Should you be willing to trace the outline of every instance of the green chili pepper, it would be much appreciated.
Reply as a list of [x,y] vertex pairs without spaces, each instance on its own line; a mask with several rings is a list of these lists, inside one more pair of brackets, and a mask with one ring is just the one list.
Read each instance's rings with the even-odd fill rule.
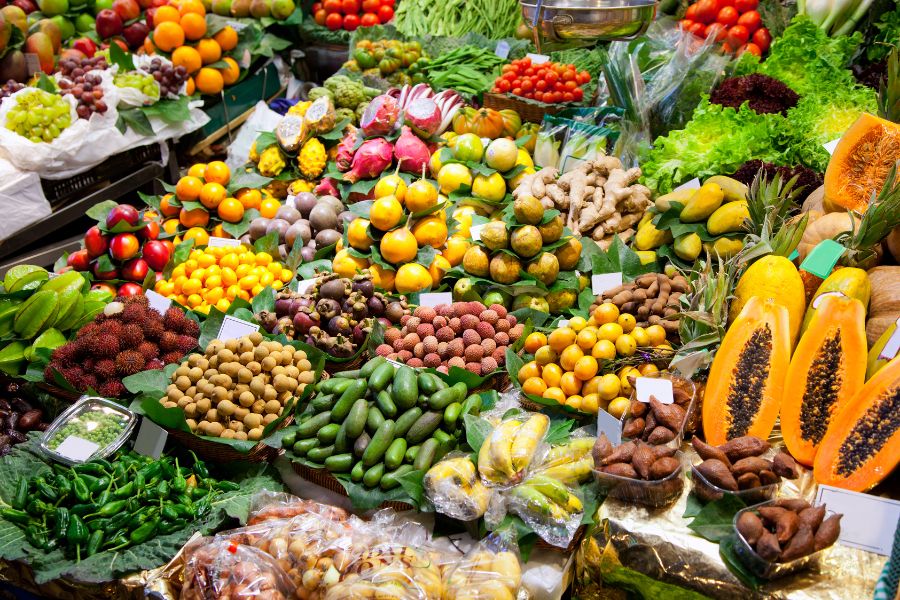
[[180,516],[179,512],[176,510],[175,505],[169,504],[165,504],[160,513],[163,520],[173,521],[179,518]]
[[131,532],[129,538],[132,544],[140,544],[147,540],[153,536],[159,524],[159,519],[152,519]]
[[134,529],[140,526],[157,515],[159,510],[158,507],[146,507],[132,517],[128,524],[130,529]]
[[145,477],[143,471],[138,471],[135,475],[133,482],[136,490],[140,491],[143,489],[145,482]]
[[90,556],[96,553],[99,549],[102,544],[104,537],[104,532],[101,528],[93,532],[90,537],[87,544],[86,552],[86,556]]
[[53,487],[49,485],[43,477],[39,477],[34,479],[36,491],[47,500],[54,503],[58,498],[58,493]]
[[36,525],[30,525],[24,529],[24,534],[29,543],[34,546],[41,549],[48,550],[52,547],[45,531],[41,529]]
[[92,532],[104,529],[108,524],[110,519],[92,519],[86,521],[86,525],[89,531]]
[[57,539],[61,539],[65,536],[70,518],[70,515],[68,509],[64,507],[58,507],[55,512],[55,520],[54,537]]
[[30,514],[21,510],[9,508],[0,509],[0,517],[13,522],[23,524],[30,522],[32,518]]
[[35,499],[30,501],[25,511],[34,516],[39,517],[43,516],[46,512],[54,511],[56,508],[39,499]]
[[28,480],[22,477],[18,482],[16,492],[11,506],[15,509],[21,510],[26,506],[28,497]]
[[107,490],[110,486],[112,481],[108,476],[104,476],[97,479],[90,487],[91,494],[98,493],[102,490]]
[[159,533],[162,535],[167,535],[176,531],[183,529],[187,523],[183,519],[178,519],[178,520],[166,523],[161,524]]
[[88,474],[79,474],[78,476],[85,484],[89,491],[95,485],[99,478],[93,476]]
[[216,489],[225,492],[241,490],[240,485],[234,482],[228,481],[220,481],[215,484]]
[[126,464],[123,462],[118,462],[115,466],[113,470],[113,475],[115,480],[120,480],[124,479],[127,471]]
[[85,503],[83,504],[77,504],[73,506],[69,509],[71,514],[74,515],[83,516],[91,513],[97,510],[98,506],[93,503]]
[[134,482],[132,481],[117,489],[113,492],[113,496],[120,499],[127,498],[131,496],[134,490],[135,486]]
[[112,499],[112,492],[108,489],[100,493],[95,500],[95,504],[99,506],[105,505],[107,503]]
[[82,477],[78,476],[73,470],[73,491],[75,496],[78,501],[83,503],[88,501],[90,497],[90,493],[88,488]]
[[195,500],[203,497],[207,495],[210,490],[206,488],[196,487],[188,488],[187,492],[191,499]]
[[108,537],[106,542],[102,546],[104,550],[114,550],[122,548],[129,545],[130,541],[125,532],[117,532],[116,534]]
[[126,525],[126,524],[132,516],[129,512],[124,511],[108,520],[104,530],[108,533],[115,531]]
[[158,484],[155,491],[156,497],[161,499],[169,496],[170,491],[170,487],[168,481],[164,480]]
[[62,475],[57,474],[55,478],[55,482],[56,488],[58,492],[59,498],[65,498],[69,496],[72,491],[72,485],[66,477]]
[[88,538],[88,530],[81,519],[78,515],[72,515],[67,526],[66,539],[69,546],[77,546],[86,542]]
[[202,460],[198,458],[196,454],[191,450],[190,453],[194,461],[193,470],[197,475],[205,479],[209,477],[209,473],[207,468],[205,464]]
[[102,517],[110,517],[116,515],[122,511],[123,511],[127,503],[127,500],[117,500],[108,502],[101,507],[96,514]]
[[172,489],[177,493],[184,492],[187,486],[187,482],[185,478],[178,467],[178,462],[176,458],[176,472],[172,482]]
[[84,474],[95,475],[99,477],[106,474],[104,467],[99,461],[92,461],[79,464],[73,467],[74,471],[79,474]]

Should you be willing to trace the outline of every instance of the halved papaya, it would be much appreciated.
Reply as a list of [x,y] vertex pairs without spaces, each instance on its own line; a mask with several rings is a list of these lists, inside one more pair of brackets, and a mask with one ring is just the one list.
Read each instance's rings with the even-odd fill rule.
[[748,435],[766,439],[771,431],[777,418],[790,360],[791,342],[788,310],[773,299],[751,296],[727,331],[715,356],[705,390],[702,413],[705,438],[709,444],[718,445],[737,437]]
[[873,487],[892,472],[900,460],[900,355],[876,374],[834,417],[819,447],[814,464],[814,476],[817,482],[855,491],[865,491]]
[[807,305],[804,284],[797,269],[792,262],[785,257],[772,255],[768,255],[761,258],[748,267],[735,286],[734,295],[729,308],[729,323],[733,323],[749,298],[755,296],[774,300],[786,308],[789,316],[790,339],[792,347],[798,336]]
[[859,300],[841,295],[822,296],[808,328],[801,337],[790,363],[780,410],[781,427],[787,449],[798,462],[808,466],[813,465],[817,449],[835,415],[862,388],[865,378],[867,341],[865,335],[865,309]]
[[827,167],[824,182],[825,194],[824,203],[862,212],[867,206],[873,194],[878,192],[883,185],[889,170],[900,153],[900,125],[864,112],[845,133],[837,144]]

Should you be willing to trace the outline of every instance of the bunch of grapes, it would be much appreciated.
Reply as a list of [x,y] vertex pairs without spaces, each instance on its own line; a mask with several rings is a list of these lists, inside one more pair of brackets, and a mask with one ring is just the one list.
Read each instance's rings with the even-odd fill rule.
[[8,97],[25,87],[24,84],[18,82],[12,79],[10,79],[0,87],[0,101],[4,98]]
[[86,72],[71,79],[61,79],[58,84],[63,94],[72,94],[77,100],[76,112],[79,118],[88,119],[94,113],[105,113],[108,107],[103,99],[104,93],[101,87],[102,80],[99,74],[92,72]]
[[114,82],[117,87],[123,88],[127,87],[139,90],[145,95],[151,98],[155,101],[159,99],[160,91],[160,87],[153,76],[147,73],[139,71],[129,71],[115,76]]
[[16,96],[17,103],[8,111],[6,127],[11,130],[35,143],[45,142],[49,143],[58,137],[71,123],[70,106],[61,96],[37,89]]
[[159,85],[161,97],[177,96],[182,86],[188,80],[188,73],[184,66],[179,66],[176,67],[169,63],[165,63],[158,58],[154,58],[149,65],[141,68],[149,73]]
[[105,57],[98,55],[91,58],[84,57],[79,59],[71,58],[66,58],[59,61],[59,69],[62,77],[72,80],[82,76],[89,71],[96,70],[104,70],[108,68],[109,64]]

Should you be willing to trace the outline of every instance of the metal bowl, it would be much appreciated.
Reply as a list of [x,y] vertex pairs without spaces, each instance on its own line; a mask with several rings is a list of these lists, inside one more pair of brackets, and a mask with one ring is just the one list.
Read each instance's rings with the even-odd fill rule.
[[535,36],[535,42],[539,49],[544,45],[580,45],[603,40],[631,39],[643,33],[654,19],[658,3],[654,0],[520,0],[525,24],[531,26]]

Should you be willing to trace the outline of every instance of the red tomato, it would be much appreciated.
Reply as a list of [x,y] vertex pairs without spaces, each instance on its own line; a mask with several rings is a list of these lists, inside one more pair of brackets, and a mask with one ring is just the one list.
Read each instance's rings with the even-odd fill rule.
[[538,91],[534,93],[534,98],[539,101],[544,101],[544,92],[540,91]]
[[733,48],[738,48],[747,42],[749,38],[749,33],[746,27],[739,25],[735,25],[729,29],[726,38],[726,43]]
[[343,18],[338,12],[327,14],[326,23],[326,27],[331,30],[337,30],[341,28],[343,24]]
[[565,83],[562,81],[557,81],[554,85],[554,91],[559,92],[561,93],[565,91]]
[[529,91],[524,94],[524,97],[530,99],[534,99],[534,93]]
[[544,77],[547,82],[551,86],[556,83],[559,77],[555,70],[549,69],[546,72]]
[[381,5],[384,6],[390,6],[388,7],[394,8],[396,4],[395,0],[381,0]]
[[576,81],[572,80],[568,81],[566,81],[565,84],[566,91],[571,92],[575,90],[578,86]]
[[726,42],[722,44],[721,49],[722,52],[728,54],[733,54],[733,50],[731,46]]
[[321,8],[314,13],[314,19],[317,24],[321,26],[326,26],[326,21],[328,14],[324,8]]
[[497,86],[500,91],[504,93],[509,91],[511,89],[511,85],[509,81],[505,79],[501,79],[497,82]]
[[515,87],[511,91],[513,95],[521,96],[522,94],[522,90],[520,87]]
[[358,14],[360,6],[358,0],[342,0],[342,11],[347,15],[354,15]]
[[684,19],[680,21],[680,24],[683,31],[689,32],[691,27],[696,21],[695,21],[688,19]]
[[583,84],[588,82],[592,79],[591,78],[590,74],[586,71],[581,71],[578,75],[578,82],[579,84]]
[[566,70],[562,77],[563,81],[568,82],[575,82],[577,77],[577,76],[574,70]]
[[530,79],[526,79],[522,81],[521,88],[524,92],[529,92],[533,90],[534,88],[534,82]]
[[703,36],[705,29],[705,25],[701,22],[695,22],[688,30],[689,32],[698,36]]
[[720,9],[727,6],[731,6],[733,7],[735,3],[735,0],[719,0],[719,3]]
[[565,92],[563,95],[563,101],[566,102],[570,102],[574,101],[574,94],[571,92]]
[[540,92],[542,92],[546,90],[548,86],[547,81],[543,79],[539,79],[535,84],[535,89]]
[[771,42],[771,36],[767,28],[763,27],[755,31],[752,37],[752,41],[763,53],[767,51]]
[[323,8],[329,13],[341,12],[342,4],[341,0],[325,0],[323,4]]
[[369,27],[379,25],[379,21],[378,16],[374,13],[364,13],[360,21],[360,26],[365,27]]
[[737,10],[733,7],[728,6],[721,8],[717,15],[716,22],[727,27],[734,25],[738,22],[739,16]]
[[697,4],[691,4],[687,9],[685,13],[684,18],[692,21],[696,19],[697,9]]
[[759,2],[758,0],[735,0],[734,5],[738,12],[742,14],[749,11],[757,9]]
[[754,10],[750,11],[746,12],[739,17],[737,24],[745,26],[751,34],[761,27],[761,18],[759,13]]
[[380,0],[363,0],[361,4],[362,10],[364,12],[376,12],[381,5]]
[[756,44],[752,43],[747,43],[738,49],[738,55],[745,53],[743,52],[748,52],[758,57],[761,56],[762,53],[760,49]]
[[713,23],[706,26],[704,33],[705,38],[711,38],[716,41],[721,41],[725,38],[727,30],[723,24],[719,23]]
[[695,20],[705,24],[709,24],[715,20],[719,10],[718,0],[700,0],[697,4],[697,11]]
[[382,24],[388,23],[394,16],[394,10],[392,7],[383,5],[378,10],[378,15],[379,19]]
[[344,17],[343,24],[343,28],[348,31],[353,31],[357,29],[360,25],[360,17],[356,14],[348,14]]
[[584,95],[584,91],[581,87],[577,88],[572,92],[574,97],[574,100],[579,102],[583,99]]
[[311,12],[314,13],[323,8],[323,6],[322,2],[317,2],[313,4],[311,8]]

